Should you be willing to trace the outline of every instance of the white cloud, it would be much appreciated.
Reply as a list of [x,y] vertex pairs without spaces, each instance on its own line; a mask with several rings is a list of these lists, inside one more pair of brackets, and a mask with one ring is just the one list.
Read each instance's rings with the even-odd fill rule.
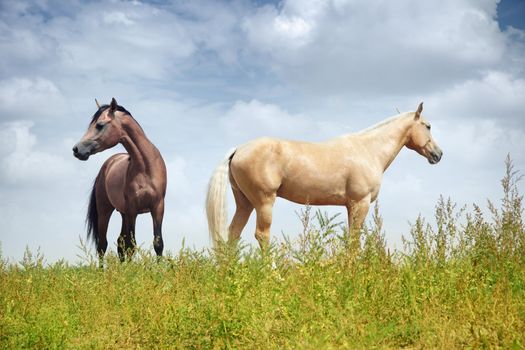
[[187,162],[182,156],[176,156],[166,161],[167,174],[168,178],[168,185],[167,192],[172,195],[180,198],[182,195],[188,196],[191,192],[190,182],[186,174],[187,170]]
[[[480,70],[488,67],[505,66],[516,54],[511,55],[507,47],[507,35],[501,32],[495,19],[496,1],[477,2],[465,1],[425,1],[404,0],[393,2],[318,1],[312,7],[310,2],[286,1],[277,6],[266,5],[245,19],[243,27],[254,50],[268,54],[261,64],[271,64],[277,73],[309,91],[326,94],[349,92],[356,94],[383,92],[398,94],[432,89],[478,75]],[[294,26],[303,30],[277,31],[274,24],[280,21],[306,24]]]
[[58,44],[56,40],[42,32],[41,23],[37,20],[30,18],[22,25],[9,23],[0,17],[0,47],[0,51],[6,54],[0,55],[0,71],[3,75],[30,71],[32,67],[38,67],[42,62],[51,61],[57,59],[56,52],[58,48]]
[[513,127],[497,120],[488,119],[472,122],[463,120],[440,122],[439,125],[442,131],[440,133],[440,146],[447,149],[445,152],[453,161],[458,163],[458,168],[465,170],[473,166],[481,169],[488,164],[497,164],[501,163],[507,153],[514,154],[513,158],[520,163],[521,167],[525,166],[525,158],[521,150],[525,149],[525,131]]
[[63,113],[65,106],[65,101],[61,92],[54,82],[43,78],[30,78],[14,77],[0,81],[0,113],[3,119],[25,119],[30,118],[39,119]]
[[63,32],[64,23],[56,22],[51,28],[61,40],[62,46],[62,62],[70,69],[74,67],[89,72],[96,71],[103,72],[110,76],[127,79],[139,77],[160,79],[167,74],[177,70],[176,63],[181,60],[192,55],[195,49],[192,39],[181,24],[181,20],[175,15],[165,11],[155,9],[145,4],[139,6],[127,5],[122,2],[112,6],[116,10],[106,12],[102,17],[98,16],[98,10],[95,6],[87,7],[73,19],[68,20],[69,25],[81,26],[78,33]]
[[238,101],[225,113],[220,122],[222,127],[230,137],[240,142],[245,142],[254,138],[263,136],[278,137],[289,139],[303,139],[313,141],[321,141],[326,138],[336,136],[336,132],[338,123],[332,123],[325,121],[318,121],[314,120],[310,117],[300,114],[291,114],[277,105],[271,104],[266,104],[254,99],[248,102]]
[[286,37],[291,41],[295,41],[300,44],[308,35],[311,29],[310,24],[300,17],[295,17],[277,16],[274,21],[274,29],[281,33],[282,35]]
[[525,118],[525,80],[514,76],[508,73],[497,71],[488,71],[481,79],[469,80],[463,82],[436,94],[429,99],[429,105],[443,113],[445,118],[490,119],[500,120],[504,124],[514,121],[523,125]]
[[[78,74],[102,73],[109,77],[128,78],[132,77],[161,78],[166,74],[177,70],[177,62],[193,54],[195,47],[193,39],[182,24],[183,20],[175,14],[143,3],[139,4],[120,2],[113,2],[102,5],[98,3],[91,3],[78,6],[75,13],[69,16],[55,16],[43,22],[39,11],[33,11],[5,20],[0,27],[4,36],[8,38],[9,47],[3,48],[2,52],[12,52],[13,60],[6,58],[2,61],[16,66],[15,58],[36,65],[30,69],[44,73],[37,62],[45,61],[48,65],[58,70],[74,71]],[[55,9],[44,9],[49,12]]]
[[237,101],[221,120],[224,129],[230,134],[236,136],[242,136],[248,138],[256,137],[256,135],[263,136],[280,136],[284,137],[293,133],[297,133],[303,131],[308,128],[308,122],[303,116],[297,115],[291,115],[276,105],[262,103],[256,99],[249,102]]
[[122,24],[128,26],[133,25],[135,22],[131,19],[130,19],[128,15],[122,12],[116,11],[110,11],[112,12],[107,12],[103,14],[103,19],[105,23],[110,24],[115,24],[117,25]]
[[[393,179],[388,176],[386,176],[382,184],[383,191],[382,189],[383,194],[387,194],[393,196],[402,196],[408,193],[413,196],[416,195],[420,195],[423,189],[423,180],[419,177],[414,174],[410,173],[403,173],[402,177],[400,178]],[[412,156],[416,156],[413,153]]]
[[313,27],[313,22],[298,15],[288,15],[284,13],[279,13],[273,6],[267,5],[257,10],[253,16],[245,18],[242,25],[243,30],[247,33],[249,42],[258,50],[270,53],[274,50],[284,50],[297,49],[307,44],[310,40]]
[[35,135],[30,132],[34,123],[27,121],[7,123],[1,124],[0,139],[0,147],[3,151],[0,154],[0,162],[1,166],[0,175],[4,183],[21,186],[37,183],[41,185],[45,183],[52,183],[59,178],[63,178],[73,174],[73,168],[70,162],[57,155],[41,151],[36,148],[37,144],[37,140]]

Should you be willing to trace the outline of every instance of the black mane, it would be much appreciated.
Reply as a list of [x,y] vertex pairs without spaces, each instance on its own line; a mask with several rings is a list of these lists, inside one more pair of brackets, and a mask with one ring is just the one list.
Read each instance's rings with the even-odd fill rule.
[[[90,126],[91,125],[97,121],[97,120],[104,111],[109,108],[109,105],[107,104],[103,104],[93,116],[90,122]],[[118,104],[116,110],[124,113],[132,117],[131,113],[128,111],[123,107],[119,105]]]

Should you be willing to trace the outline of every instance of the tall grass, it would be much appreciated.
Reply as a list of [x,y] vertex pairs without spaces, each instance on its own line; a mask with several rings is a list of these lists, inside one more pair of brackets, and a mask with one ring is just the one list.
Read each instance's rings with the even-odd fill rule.
[[466,348],[489,347],[520,348],[525,346],[525,239],[522,199],[517,186],[520,176],[515,172],[511,161],[507,158],[505,175],[502,181],[503,197],[498,205],[489,202],[487,216],[478,205],[469,210],[457,207],[450,199],[440,198],[431,222],[418,216],[405,239],[403,251],[391,252],[387,249],[378,206],[374,209],[371,221],[361,232],[360,249],[352,249],[338,216],[331,217],[307,207],[302,212],[303,231],[298,238],[275,244],[265,253],[249,247],[225,248],[215,252],[195,251],[185,248],[159,262],[148,252],[140,252],[132,262],[120,264],[114,254],[107,257],[105,269],[98,269],[96,260],[86,251],[83,264],[73,265],[63,261],[46,266],[41,254],[32,255],[28,250],[23,260],[15,265],[0,258],[0,347],[5,348],[79,348],[100,349],[125,348],[272,349],[399,348]]

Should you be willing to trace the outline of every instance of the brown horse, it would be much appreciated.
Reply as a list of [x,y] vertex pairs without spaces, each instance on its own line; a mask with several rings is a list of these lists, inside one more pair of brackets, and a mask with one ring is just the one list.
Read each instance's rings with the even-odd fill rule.
[[[430,124],[421,117],[423,107],[421,102],[416,112],[403,113],[356,134],[345,135],[320,143],[299,142],[267,138],[256,139],[229,152],[226,158],[216,169],[210,180],[206,202],[206,208],[210,235],[215,245],[223,241],[235,242],[239,239],[252,211],[256,211],[256,229],[255,236],[262,248],[269,243],[273,204],[277,196],[300,204],[323,205],[338,205],[347,206],[349,231],[358,231],[364,221],[370,205],[377,197],[384,172],[404,146],[416,151],[427,159],[432,164],[439,162],[442,156],[442,152],[433,139],[430,132]],[[236,205],[236,212],[226,233],[226,187],[229,178]]]
[[153,244],[157,256],[162,256],[163,249],[162,228],[164,209],[164,200],[167,182],[167,174],[165,164],[159,150],[151,143],[138,123],[126,109],[118,105],[114,97],[110,104],[101,106],[97,103],[98,110],[93,116],[87,131],[80,141],[73,147],[74,157],[85,161],[91,155],[113,147],[119,143],[123,145],[128,153],[121,153],[111,156],[102,166],[94,182],[92,190],[86,219],[88,239],[93,238],[100,259],[102,259],[107,248],[107,230],[110,217],[115,208],[120,212],[122,219],[122,226],[120,235],[118,239],[118,253],[121,261],[132,256],[136,248],[135,233],[135,222],[138,214],[150,212],[152,216],[154,236]]

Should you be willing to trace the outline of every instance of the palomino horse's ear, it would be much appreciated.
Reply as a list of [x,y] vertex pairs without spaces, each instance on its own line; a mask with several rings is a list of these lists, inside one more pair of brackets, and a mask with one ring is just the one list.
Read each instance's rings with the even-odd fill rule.
[[112,98],[109,108],[109,113],[112,114],[117,110],[118,105],[116,100],[114,99],[116,98]]
[[101,106],[100,105],[97,99],[95,98],[96,105],[99,110]]
[[418,107],[416,112],[415,113],[415,120],[418,120],[420,118],[422,110],[423,110],[423,102],[421,102]]

